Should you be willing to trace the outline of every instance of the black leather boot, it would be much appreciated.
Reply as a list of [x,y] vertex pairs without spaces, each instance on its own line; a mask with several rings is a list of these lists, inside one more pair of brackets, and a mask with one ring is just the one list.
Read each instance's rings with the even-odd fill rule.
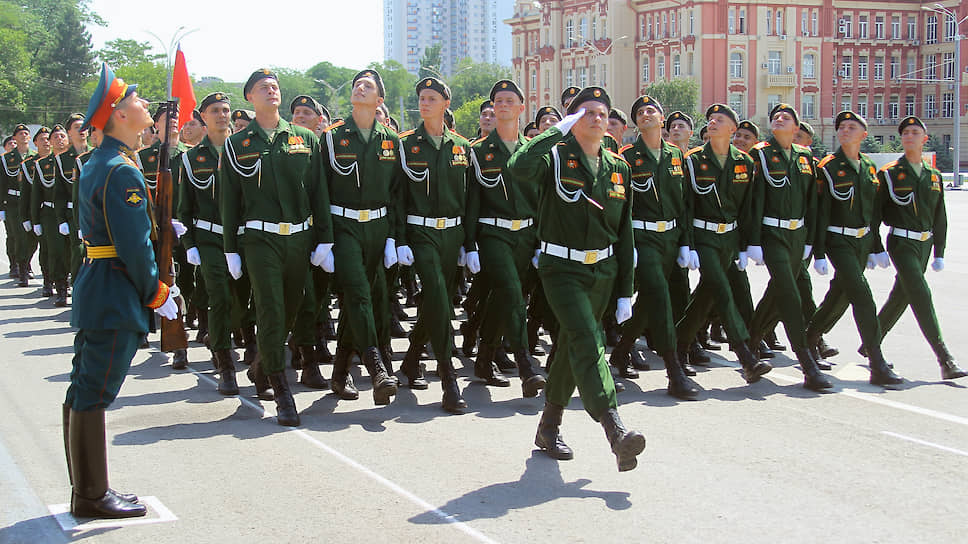
[[257,352],[254,359],[246,374],[248,379],[252,382],[256,389],[257,398],[261,400],[274,400],[274,393],[266,375],[262,372],[261,365],[261,358]]
[[702,328],[697,334],[697,340],[702,348],[709,351],[718,351],[722,349],[721,344],[713,339],[707,328]]
[[723,326],[721,322],[716,322],[711,324],[710,329],[710,339],[721,344],[728,343],[728,339]]
[[42,291],[42,297],[48,298],[53,296],[53,281],[49,280],[47,274],[44,274],[43,284]]
[[572,449],[565,444],[560,434],[560,424],[561,426],[564,407],[556,405],[546,401],[536,434],[534,443],[546,454],[551,457],[558,460],[568,460],[573,459],[574,455]]
[[662,354],[665,365],[669,382],[667,390],[668,394],[674,397],[684,400],[695,400],[699,394],[699,389],[695,382],[686,376],[678,360],[677,353],[673,351],[669,351]]
[[55,307],[66,307],[67,303],[68,287],[66,279],[64,280],[59,280],[55,282],[56,297],[54,303]]
[[208,309],[200,306],[197,310],[197,317],[198,327],[196,336],[193,342],[199,343],[203,343],[205,338],[208,334],[209,330],[208,317]]
[[630,356],[630,360],[633,368],[640,371],[646,371],[652,369],[648,363],[641,355],[640,351],[637,347],[634,342],[629,352]]
[[394,375],[393,360],[393,352],[392,347],[389,343],[379,346],[380,356],[387,373],[392,380],[398,381]]
[[886,387],[898,385],[903,383],[904,379],[895,373],[884,358],[880,346],[874,347],[867,347],[869,365],[871,373],[869,383],[873,385],[877,385]]
[[769,347],[768,343],[764,340],[760,340],[757,344],[749,343],[749,345],[757,348],[758,356],[761,359],[771,359],[776,357],[776,353]]
[[803,386],[808,389],[819,392],[832,388],[833,384],[821,373],[816,361],[815,361],[811,352],[808,348],[802,348],[794,351],[799,362],[802,371],[804,375],[804,381]]
[[771,371],[774,368],[767,362],[758,360],[744,341],[732,346],[732,349],[736,354],[742,366],[744,378],[750,384],[757,382],[764,375]]
[[487,385],[498,387],[510,387],[510,381],[504,377],[493,360],[494,355],[496,350],[494,346],[481,343],[474,365],[474,372],[476,377],[484,380]]
[[462,336],[461,350],[466,357],[472,357],[475,353],[475,348],[478,337],[478,331],[475,326],[471,323],[470,318],[459,326],[459,330]]
[[250,324],[243,328],[242,330],[244,345],[243,357],[241,361],[243,364],[252,365],[258,353],[257,339],[254,324]]
[[30,271],[28,263],[21,262],[19,268],[19,278],[18,287],[28,287],[29,285]]
[[455,373],[450,357],[440,358],[438,364],[438,372],[441,378],[441,384],[443,392],[442,399],[442,408],[446,411],[452,413],[462,413],[467,407],[467,403],[462,397]]
[[827,358],[834,357],[839,354],[839,350],[832,346],[828,345],[824,338],[821,336],[819,336],[816,342],[817,347],[821,356],[826,359]]
[[124,500],[119,494],[112,492],[108,484],[104,409],[80,412],[71,410],[69,414],[69,453],[72,487],[71,512],[74,516],[107,519],[137,517],[146,515],[146,506]]
[[389,376],[383,364],[379,349],[375,345],[365,349],[362,358],[363,363],[370,375],[372,387],[373,400],[376,405],[388,405],[397,391],[397,384],[395,380]]
[[527,321],[527,337],[530,354],[535,356],[546,355],[545,350],[538,344],[540,324],[539,320],[535,318],[529,317]]
[[239,389],[236,378],[234,365],[229,349],[222,349],[215,351],[215,358],[219,374],[218,389],[219,393],[227,396],[239,394]]
[[932,345],[932,347],[937,356],[941,370],[943,380],[949,380],[956,379],[968,376],[968,372],[961,368],[953,356],[948,349],[942,340]]
[[616,456],[619,472],[628,471],[637,467],[637,460],[636,456],[644,451],[646,444],[646,437],[637,431],[630,431],[625,428],[615,408],[606,411],[600,421],[613,452]]
[[779,340],[775,330],[768,332],[764,339],[770,349],[774,351],[785,351],[787,348],[787,346],[781,343]]
[[187,349],[181,348],[174,350],[172,360],[172,369],[179,370],[186,369],[188,365]]
[[493,355],[493,360],[499,370],[506,373],[507,371],[516,369],[516,365],[512,359],[508,355],[508,349],[503,343],[502,345],[497,346]]
[[11,261],[9,273],[9,279],[19,279],[19,263]]
[[823,358],[819,350],[816,345],[812,345],[808,343],[808,348],[810,354],[817,366],[821,370],[832,370],[832,365],[830,362]]
[[333,374],[330,382],[331,390],[344,400],[356,400],[360,397],[350,374],[350,361],[354,352],[351,348],[337,346],[334,362]]
[[639,377],[639,372],[632,368],[630,351],[634,346],[635,338],[630,335],[624,335],[619,341],[613,349],[609,359],[609,363],[616,368],[617,368],[621,377],[629,379],[634,379]]
[[299,426],[300,420],[291,390],[286,377],[285,370],[268,376],[269,382],[272,386],[274,392],[277,411],[277,421],[279,425],[292,427]]
[[407,379],[409,388],[416,390],[424,390],[428,389],[429,385],[424,376],[419,359],[421,347],[411,344],[406,353],[401,365],[401,371]]
[[300,379],[300,383],[312,389],[329,389],[330,385],[320,372],[318,364],[316,361],[315,346],[300,346],[296,349],[301,353],[301,360],[303,361]]
[[709,355],[698,341],[695,341],[690,344],[688,352],[690,365],[700,365],[704,366],[711,362]]
[[678,362],[683,372],[687,376],[697,376],[697,371],[689,363],[688,351],[690,347],[686,344],[679,344],[676,351]]
[[546,381],[544,377],[534,369],[530,358],[527,349],[522,348],[514,351],[514,358],[518,369],[518,373],[521,380],[522,393],[524,397],[529,398],[537,396],[538,392],[545,387]]
[[[73,478],[71,457],[70,448],[70,417],[71,409],[69,404],[62,404],[62,421],[63,439],[69,479],[73,487]],[[122,500],[131,503],[139,503],[139,498],[136,494],[122,493],[112,489],[109,487],[107,491]]]

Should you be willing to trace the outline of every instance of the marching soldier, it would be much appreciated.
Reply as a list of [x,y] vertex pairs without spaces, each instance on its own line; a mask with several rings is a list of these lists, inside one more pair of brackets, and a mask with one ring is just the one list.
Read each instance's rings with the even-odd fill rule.
[[668,139],[672,144],[678,146],[683,153],[690,151],[690,141],[693,134],[693,119],[679,110],[670,114],[666,119],[665,127],[668,134]]
[[233,130],[233,134],[240,132],[245,129],[254,118],[254,112],[247,110],[237,109],[232,112]]
[[292,123],[310,130],[319,136],[323,128],[323,113],[322,106],[313,98],[307,95],[299,95],[293,99],[290,105],[290,112],[292,116]]
[[[22,163],[32,155],[29,146],[29,128],[24,124],[18,124],[13,131],[13,140],[16,144],[16,148],[2,155],[3,168],[0,172],[0,211],[6,227],[7,236],[6,240],[9,262],[17,266],[18,287],[27,287],[29,282],[30,261],[33,251],[31,235],[29,227],[29,217],[22,216],[20,212],[20,202],[23,197],[23,186],[21,170]],[[22,227],[26,221],[27,228]]]
[[559,430],[564,410],[577,386],[587,414],[602,424],[621,471],[632,470],[637,464],[636,456],[645,449],[645,437],[638,432],[626,430],[618,414],[615,386],[604,358],[603,315],[614,293],[618,296],[616,319],[621,324],[632,315],[631,300],[633,289],[633,239],[630,208],[632,195],[626,191],[630,176],[629,166],[621,157],[606,150],[603,144],[611,102],[605,90],[598,87],[588,87],[579,92],[570,105],[566,118],[517,150],[509,162],[508,169],[518,177],[538,184],[540,193],[538,234],[541,250],[538,260],[538,268],[549,303],[560,325],[558,355],[547,379],[545,405],[534,443],[554,459],[571,459],[574,453],[562,440]]
[[135,495],[117,493],[108,486],[105,432],[105,410],[116,398],[142,337],[148,330],[151,310],[168,319],[177,317],[176,292],[160,281],[151,241],[155,228],[144,178],[136,166],[133,149],[137,144],[140,132],[152,123],[147,102],[136,95],[134,85],[124,84],[105,64],[87,112],[85,124],[104,130],[104,140],[87,163],[79,180],[78,215],[88,251],[75,285],[71,325],[79,329],[74,342],[73,370],[63,409],[63,420],[67,462],[72,484],[71,513],[77,517],[119,518],[145,516],[146,510]]
[[[932,247],[934,256],[931,266],[934,271],[941,272],[944,268],[944,256],[947,234],[947,220],[941,173],[922,158],[922,149],[928,138],[924,124],[918,117],[908,116],[897,126],[904,154],[901,158],[886,165],[877,173],[881,188],[880,195],[883,222],[890,227],[887,249],[896,270],[895,285],[878,315],[882,337],[887,334],[910,304],[922,332],[938,359],[943,379],[948,380],[968,376],[968,372],[960,368],[943,341],[937,316],[934,310],[931,292],[924,276]],[[874,232],[879,232],[878,225],[872,225]]]
[[495,129],[497,121],[495,115],[495,108],[493,99],[483,100],[479,108],[479,138],[485,138]]
[[[67,132],[61,124],[55,124],[48,137],[50,153],[34,163],[35,171],[30,210],[35,232],[39,238],[41,250],[40,254],[45,272],[45,284],[51,284],[56,291],[55,307],[63,307],[67,305],[67,276],[69,268],[70,256],[67,237],[70,233],[69,227],[66,221],[60,221],[59,217],[66,219],[64,212],[60,214],[55,210],[55,205],[59,173],[56,161],[57,156],[69,147]],[[66,211],[66,202],[60,206]]]
[[871,236],[871,229],[879,227],[882,210],[878,205],[880,186],[873,161],[860,151],[860,145],[867,135],[867,121],[852,111],[843,111],[836,116],[835,126],[840,147],[834,154],[827,155],[819,164],[819,178],[822,185],[816,230],[817,236],[813,250],[815,270],[823,276],[828,272],[828,256],[836,272],[828,292],[808,326],[807,339],[810,345],[817,345],[820,335],[832,329],[848,305],[852,306],[854,318],[870,363],[870,384],[895,387],[904,380],[894,373],[881,351],[881,332],[871,291],[864,275],[865,264],[869,263],[884,267],[889,266],[889,258],[878,235]]
[[[42,125],[34,135],[33,140],[38,152],[21,163],[22,178],[24,182],[21,186],[21,196],[19,204],[20,215],[23,221],[22,226],[28,234],[30,251],[26,259],[29,263],[38,247],[43,231],[43,226],[36,222],[36,214],[32,207],[38,205],[33,196],[33,192],[37,189],[33,186],[37,176],[36,164],[38,160],[43,159],[49,156],[51,147],[49,137],[51,130],[47,127]],[[53,297],[53,286],[50,273],[47,267],[46,245],[40,245],[40,266],[43,279],[42,297]]]
[[78,228],[75,210],[75,182],[78,178],[75,171],[78,157],[85,154],[89,151],[87,130],[80,130],[85,120],[83,114],[75,113],[70,115],[65,124],[70,144],[69,148],[55,158],[58,180],[55,192],[55,211],[59,225],[67,223],[67,242],[70,254],[69,269],[72,282],[75,281],[83,254],[83,245],[77,237]]
[[685,375],[676,355],[676,334],[668,278],[677,268],[677,258],[681,256],[680,263],[685,264],[691,242],[691,194],[685,176],[682,150],[662,140],[663,112],[658,101],[648,96],[640,96],[629,110],[641,136],[635,142],[623,148],[622,155],[631,167],[631,178],[628,185],[632,192],[632,224],[635,243],[635,272],[638,282],[639,296],[633,309],[632,316],[622,327],[622,338],[612,352],[610,360],[623,377],[636,378],[639,373],[632,367],[631,353],[639,336],[649,328],[651,346],[663,357],[669,381],[668,394],[686,400],[693,400],[699,395],[698,387]]

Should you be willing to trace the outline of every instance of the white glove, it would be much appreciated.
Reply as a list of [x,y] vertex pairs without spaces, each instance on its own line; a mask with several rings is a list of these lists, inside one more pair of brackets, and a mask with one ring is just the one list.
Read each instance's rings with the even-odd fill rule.
[[883,268],[888,268],[890,265],[890,258],[887,252],[886,251],[874,254],[875,261],[878,267]]
[[238,253],[226,253],[225,257],[230,274],[232,278],[238,280],[243,275],[241,258]]
[[32,226],[30,221],[28,220],[29,221],[24,221],[22,224],[24,231],[29,232],[31,231]]
[[391,238],[387,238],[385,243],[384,256],[384,265],[386,269],[391,268],[398,260],[395,245],[395,240]]
[[867,270],[872,270],[877,266],[877,262],[875,254],[869,254],[867,259],[866,266]]
[[84,237],[83,236],[83,232],[80,230],[78,230],[77,233],[78,239],[81,241],[83,241]]
[[331,273],[335,273],[335,256],[334,252],[330,251],[324,256],[320,266],[324,272]]
[[940,257],[935,257],[931,264],[932,269],[936,272],[941,272],[944,268],[944,259]]
[[689,254],[690,248],[687,246],[680,246],[678,250],[678,256],[676,261],[680,268],[687,268],[689,263]]
[[576,113],[566,116],[554,126],[559,129],[563,135],[567,135],[572,127],[585,113],[585,108],[581,108]]
[[411,266],[414,262],[414,256],[412,251],[410,247],[406,245],[396,248],[398,263],[405,266]]
[[700,262],[698,253],[694,250],[690,250],[689,253],[688,268],[691,270],[696,270],[700,268]]
[[319,243],[311,254],[310,261],[312,265],[323,268],[327,272],[333,272],[335,268],[328,269],[324,264],[325,261],[331,268],[334,263],[332,256],[333,243]]
[[466,266],[466,253],[465,249],[461,246],[459,249],[457,264],[460,268]]
[[620,324],[628,320],[632,315],[632,307],[631,298],[625,297],[617,298],[617,306],[615,315],[617,323]]
[[0,221],[4,221],[5,219],[5,212],[1,210],[0,211]]
[[742,251],[738,253],[737,267],[739,271],[744,271],[748,264],[748,253]]
[[180,292],[177,286],[172,286],[169,290],[168,296],[162,305],[154,310],[155,312],[165,319],[171,320],[177,318],[179,308],[175,299],[179,296]]
[[186,259],[188,263],[192,265],[199,266],[201,263],[200,255],[196,247],[191,247],[186,250]]
[[179,221],[173,218],[171,221],[171,224],[175,232],[177,238],[179,238],[187,232],[187,227]]
[[541,250],[536,248],[533,258],[531,259],[531,263],[534,268],[537,269],[539,268],[539,255],[541,254]]
[[633,268],[637,268],[638,260],[638,253],[636,248],[633,248]]
[[812,251],[812,245],[805,245],[804,248],[802,260],[807,260],[811,257]]
[[466,254],[466,265],[469,271],[474,275],[478,274],[481,270],[480,256],[478,251],[471,251]]
[[751,245],[746,248],[746,252],[749,259],[758,265],[763,265],[764,263],[763,253],[762,246],[755,245]]
[[68,224],[66,222],[59,224],[58,229],[59,234],[64,235],[62,236],[67,236],[71,233],[70,232]]
[[828,264],[826,259],[815,259],[813,266],[816,272],[821,275],[827,275],[829,271]]
[[33,226],[33,231],[36,236],[42,236],[43,231],[42,226],[43,225],[37,224]]

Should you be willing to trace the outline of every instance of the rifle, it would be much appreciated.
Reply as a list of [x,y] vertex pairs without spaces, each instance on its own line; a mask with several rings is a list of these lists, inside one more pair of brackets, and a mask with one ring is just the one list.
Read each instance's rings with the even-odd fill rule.
[[[169,286],[173,286],[175,279],[174,262],[172,256],[173,248],[177,240],[176,235],[171,223],[172,217],[172,200],[173,184],[170,165],[170,153],[171,121],[173,113],[177,111],[177,102],[167,100],[165,104],[166,114],[166,125],[164,131],[164,138],[160,145],[158,163],[156,194],[156,210],[159,233],[157,242],[155,246],[157,263],[159,268],[159,279]],[[169,320],[161,317],[161,351],[171,352],[177,349],[186,349],[188,345],[188,337],[183,324],[184,304],[179,299],[178,304],[179,309],[177,319]]]

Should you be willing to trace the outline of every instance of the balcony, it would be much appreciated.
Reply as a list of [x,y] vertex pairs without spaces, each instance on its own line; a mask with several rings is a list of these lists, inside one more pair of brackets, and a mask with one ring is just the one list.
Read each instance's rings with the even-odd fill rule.
[[796,74],[769,74],[767,76],[766,87],[796,87]]

